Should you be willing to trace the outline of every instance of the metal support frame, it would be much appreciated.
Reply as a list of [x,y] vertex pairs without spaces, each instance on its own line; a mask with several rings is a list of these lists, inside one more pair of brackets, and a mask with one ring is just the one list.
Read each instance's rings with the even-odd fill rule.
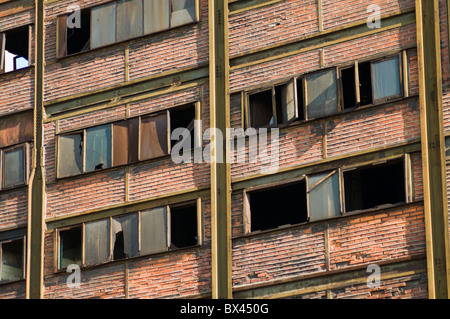
[[[209,0],[208,4],[209,16],[209,70],[210,92],[210,118],[211,128],[219,130],[223,134],[211,138],[211,156],[218,154],[218,147],[223,146],[223,159],[217,158],[216,162],[212,156],[211,166],[211,227],[212,241],[211,245],[212,253],[212,298],[217,299],[232,299],[231,262],[231,183],[230,166],[227,159],[230,148],[229,142],[226,136],[226,129],[230,127],[229,76],[228,24],[228,0]],[[223,139],[219,142],[217,138]]]
[[35,56],[35,76],[34,109],[34,146],[32,156],[32,164],[29,187],[27,253],[26,299],[39,299],[43,298],[43,284],[44,243],[45,193],[45,177],[43,167],[43,118],[44,106],[43,99],[44,77],[44,11],[45,9],[44,0],[35,0],[35,41],[36,45]]
[[420,112],[423,178],[427,264],[429,299],[447,299],[449,295],[449,247],[448,210],[446,182],[445,144],[443,122],[442,95],[442,75],[440,37],[439,0],[416,0],[417,47],[419,66]]

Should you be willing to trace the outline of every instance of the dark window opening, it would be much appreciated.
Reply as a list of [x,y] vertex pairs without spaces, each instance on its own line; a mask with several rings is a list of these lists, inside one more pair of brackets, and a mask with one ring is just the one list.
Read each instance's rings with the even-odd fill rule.
[[359,71],[360,94],[360,106],[369,105],[373,103],[372,85],[371,74],[371,66],[370,62],[365,62],[367,63],[362,63],[358,65]]
[[368,209],[388,204],[394,204],[406,202],[404,167],[402,159],[384,164],[369,166],[346,172],[344,172],[344,184],[346,212],[352,211]]
[[29,36],[30,30],[28,25],[23,27],[17,28],[6,32],[0,35],[0,45],[4,40],[4,51],[2,52],[3,58],[2,65],[0,67],[5,73],[17,70],[28,67],[30,65],[29,60]]
[[296,95],[297,93],[298,109],[298,120],[305,120],[304,107],[304,100],[303,83],[303,79],[301,78],[299,79],[297,79],[297,90]]
[[82,231],[81,227],[77,227],[71,229],[60,232],[60,255],[59,268],[65,268],[70,265],[73,264],[81,265],[82,253]]
[[257,191],[253,191],[248,194],[249,198],[251,214],[251,231],[274,229],[284,225],[292,225],[307,222],[306,189],[306,183],[303,181],[296,183],[267,190]]
[[113,253],[113,259],[116,260],[124,259],[127,257],[125,253],[124,240],[123,232],[121,231],[115,234],[115,241]]
[[5,242],[0,245],[1,251],[1,269],[0,280],[3,281],[19,280],[23,278],[24,268],[24,256],[23,252],[24,248],[24,239],[18,239],[7,242]]
[[[190,143],[191,147],[189,148],[194,148],[195,135],[194,131],[195,109],[194,105],[188,105],[186,106],[180,107],[170,110],[170,122],[171,136],[174,129],[180,128],[187,129],[190,133]],[[171,140],[171,147],[173,148],[175,144],[179,143],[183,137],[181,137],[177,140]]]
[[343,99],[343,101],[344,109],[349,109],[353,108],[357,106],[356,94],[355,85],[355,67],[349,67],[351,68],[343,69],[341,71]]
[[275,125],[275,118],[273,113],[272,102],[272,90],[267,90],[262,92],[253,94],[249,96],[249,104],[250,122],[250,126],[256,129],[262,127],[266,127],[270,125]]
[[170,223],[171,221],[171,248],[180,248],[193,246],[197,245],[198,241],[197,226],[197,207],[196,203],[188,206],[175,207],[171,207],[170,215],[171,217]]
[[67,55],[76,53],[86,51],[90,49],[90,40],[91,18],[90,9],[80,10],[80,19],[79,28],[73,26],[69,20],[67,26]]

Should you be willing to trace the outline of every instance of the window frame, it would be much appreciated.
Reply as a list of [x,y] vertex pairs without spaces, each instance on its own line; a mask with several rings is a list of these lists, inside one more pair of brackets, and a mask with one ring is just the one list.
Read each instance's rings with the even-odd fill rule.
[[[4,284],[8,284],[14,282],[21,281],[25,279],[26,279],[26,267],[27,269],[26,260],[27,242],[26,238],[26,234],[20,235],[14,235],[12,234],[11,236],[5,235],[4,238],[0,238],[0,285]],[[2,247],[3,244],[9,243],[17,240],[21,240],[23,241],[22,254],[22,275],[20,279],[5,280],[1,279],[2,275],[3,258]],[[20,229],[19,232],[24,233],[26,232],[26,229]]]
[[[81,228],[82,235],[81,242],[81,268],[87,268],[94,267],[114,262],[122,262],[127,260],[180,250],[196,248],[203,245],[203,204],[201,196],[196,198],[189,200],[138,210],[128,213],[122,214],[96,219],[92,219],[65,227],[56,228],[54,240],[54,252],[53,264],[54,272],[64,272],[68,267],[61,267],[61,255],[62,251],[61,240],[61,232],[77,228]],[[196,205],[197,240],[196,245],[178,248],[175,249],[171,248],[170,227],[170,211],[171,207],[182,207]],[[141,216],[142,212],[148,211],[161,208],[166,208],[166,223],[164,227],[166,230],[166,249],[146,254],[142,254],[142,223]],[[113,220],[133,215],[136,214],[137,218],[138,232],[136,246],[137,244],[137,255],[132,257],[127,257],[119,259],[114,259],[114,246],[112,224]],[[109,245],[108,249],[109,253],[107,260],[99,263],[86,265],[86,224],[105,220],[109,221],[108,233]],[[157,225],[154,227],[161,227],[161,225]],[[1,245],[1,237],[0,242]]]
[[[12,189],[28,185],[29,180],[30,166],[30,142],[24,142],[22,143],[5,147],[0,150],[0,191]],[[4,183],[6,179],[6,171],[5,164],[6,166],[5,153],[22,149],[24,154],[23,163],[23,171],[24,177],[23,181],[7,186],[6,187]]]
[[[381,104],[404,97],[405,96],[404,87],[404,80],[403,61],[403,56],[402,52],[406,50],[401,50],[398,54],[388,55],[388,56],[372,60],[370,60],[371,79],[372,91],[372,104],[374,105]],[[374,68],[374,64],[391,60],[397,58],[398,60],[399,81],[399,85],[400,93],[398,94],[381,98],[375,99],[375,81]]]
[[[67,49],[67,27],[63,28],[61,25],[62,23],[66,24],[67,18],[71,13],[66,12],[58,15],[56,18],[56,59],[58,60],[87,52],[91,52],[94,50],[106,48],[117,44],[124,43],[141,38],[153,35],[186,26],[199,23],[201,19],[200,0],[194,0],[195,4],[195,18],[190,22],[174,26],[172,26],[172,0],[170,0],[168,4],[169,6],[168,10],[169,14],[168,28],[163,28],[159,30],[146,33],[145,30],[145,0],[140,0],[142,3],[142,35],[132,37],[118,41],[117,38],[117,34],[118,16],[117,11],[119,0],[113,0],[104,3],[79,9],[83,11],[89,12],[89,18],[91,22],[89,33],[89,48],[75,53],[68,54]],[[114,22],[115,26],[114,42],[92,48],[92,10],[98,7],[109,5],[109,4],[115,3],[116,13]]]
[[[0,75],[7,74],[23,70],[30,68],[33,64],[32,55],[32,46],[33,28],[33,24],[27,24],[8,29],[0,32]],[[13,70],[6,72],[5,69],[6,59],[5,61],[6,43],[7,40],[6,33],[22,28],[25,28],[28,27],[28,44],[27,42],[28,50],[28,66],[18,69],[14,68]]]

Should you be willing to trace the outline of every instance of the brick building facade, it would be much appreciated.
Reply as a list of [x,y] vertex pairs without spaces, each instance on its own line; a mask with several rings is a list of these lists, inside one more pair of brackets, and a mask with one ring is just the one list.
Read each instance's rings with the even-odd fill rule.
[[[448,0],[433,1],[439,8],[438,64],[419,57],[427,36],[418,21],[420,0],[274,0],[229,0],[227,17],[211,18],[213,0],[35,0],[0,0],[0,153],[1,157],[0,210],[0,298],[216,298],[217,277],[223,275],[230,279],[226,286],[234,298],[433,298],[438,269],[431,260],[447,256],[448,244],[428,239],[443,236],[448,241],[447,206],[442,209],[446,227],[434,216],[441,212],[432,204],[447,199],[429,185],[432,173],[422,174],[430,163],[445,173],[445,160],[437,164],[424,154],[427,120],[420,105],[433,90],[427,87],[420,73],[431,69],[442,80],[440,121],[437,152],[443,152],[450,126]],[[277,171],[270,174],[262,173],[271,155],[260,153],[254,162],[251,136],[244,139],[244,148],[233,150],[232,159],[245,154],[245,161],[233,161],[228,168],[229,186],[228,211],[220,210],[213,194],[218,176],[206,159],[195,161],[195,154],[207,155],[208,142],[203,133],[214,124],[216,99],[227,101],[228,119],[218,117],[232,129],[269,129],[268,144],[278,143]],[[191,134],[191,161],[176,164],[171,156],[178,147],[171,133],[177,128],[187,128]],[[211,57],[222,57],[220,51],[212,55],[211,34],[223,32],[227,37],[224,71],[210,63]],[[216,214],[228,215],[229,236],[226,243],[217,239]],[[68,287],[68,265],[80,266],[80,287]],[[368,266],[377,265],[381,279],[375,286],[368,283]],[[217,94],[213,74],[223,75],[227,97]],[[215,261],[217,251],[224,251],[231,268],[223,270]],[[444,254],[431,255],[432,247],[443,247]],[[367,24],[379,12],[379,26]],[[220,248],[229,244],[229,252]]]

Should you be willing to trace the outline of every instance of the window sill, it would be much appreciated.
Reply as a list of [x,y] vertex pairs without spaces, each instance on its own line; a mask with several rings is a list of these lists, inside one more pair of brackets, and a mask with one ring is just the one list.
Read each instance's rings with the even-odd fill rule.
[[13,76],[21,73],[25,73],[30,69],[34,67],[34,64],[30,64],[29,66],[16,70],[11,71],[7,72],[0,73],[0,78],[5,77],[7,76],[5,75],[9,75]]
[[0,281],[0,286],[5,286],[10,284],[14,284],[22,282],[22,281],[25,282],[25,278],[21,278],[21,279],[10,280]]

